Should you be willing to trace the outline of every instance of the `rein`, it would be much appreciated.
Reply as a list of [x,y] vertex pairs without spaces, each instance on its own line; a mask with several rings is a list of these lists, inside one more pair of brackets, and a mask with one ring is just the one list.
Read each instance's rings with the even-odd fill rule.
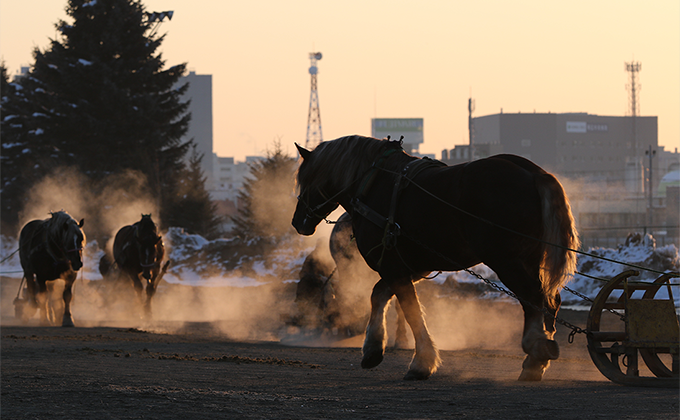
[[[542,239],[528,235],[498,224],[467,211],[446,201],[432,193],[414,181],[411,181],[413,185],[429,196],[455,210],[466,215],[496,228],[502,229],[506,231],[528,239],[559,248],[578,254],[583,255],[602,260],[627,266],[657,274],[664,274],[668,273],[636,265],[615,260],[589,253],[546,241]],[[393,171],[383,168],[379,168],[388,173],[398,175],[398,172]]]

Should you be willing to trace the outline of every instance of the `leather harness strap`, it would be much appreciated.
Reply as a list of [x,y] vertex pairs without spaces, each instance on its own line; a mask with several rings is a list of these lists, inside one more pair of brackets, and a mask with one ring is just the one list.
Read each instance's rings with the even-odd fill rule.
[[[352,201],[352,206],[356,212],[383,230],[384,234],[381,244],[383,245],[383,256],[385,250],[390,249],[396,245],[396,241],[401,229],[398,223],[395,222],[396,209],[401,193],[408,185],[419,173],[428,168],[446,166],[443,162],[428,158],[411,160],[397,175],[393,188],[389,211],[387,217],[385,217],[361,201],[360,197],[366,195],[367,188],[362,188],[357,195]],[[364,187],[371,186],[377,173],[374,172],[366,176],[372,178],[362,184]],[[374,165],[375,169],[380,170],[385,170],[377,165],[378,161]],[[385,160],[383,158],[380,163]]]

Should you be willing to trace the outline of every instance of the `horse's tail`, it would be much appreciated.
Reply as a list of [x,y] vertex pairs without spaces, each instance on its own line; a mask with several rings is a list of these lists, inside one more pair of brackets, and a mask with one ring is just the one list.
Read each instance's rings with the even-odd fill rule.
[[576,253],[570,250],[578,250],[580,242],[568,198],[561,184],[553,175],[546,173],[538,176],[537,185],[542,201],[543,233],[542,241],[543,255],[541,280],[544,293],[548,302],[554,305],[554,300],[561,287],[567,282],[567,276],[576,270]]

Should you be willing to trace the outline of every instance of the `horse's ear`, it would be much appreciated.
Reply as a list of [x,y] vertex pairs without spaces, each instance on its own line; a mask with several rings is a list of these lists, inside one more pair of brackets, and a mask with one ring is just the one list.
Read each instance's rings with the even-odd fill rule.
[[162,238],[159,234],[157,237],[156,244],[159,243],[162,239]]
[[295,143],[297,149],[303,159],[307,159],[311,154],[312,153],[308,150]]
[[83,227],[84,223],[84,219],[85,218],[81,219],[78,225],[81,229]]

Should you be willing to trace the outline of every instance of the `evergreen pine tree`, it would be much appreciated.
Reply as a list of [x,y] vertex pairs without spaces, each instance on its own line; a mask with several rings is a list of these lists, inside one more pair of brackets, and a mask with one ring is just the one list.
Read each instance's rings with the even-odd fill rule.
[[[3,114],[15,117],[2,123],[3,162],[2,219],[7,222],[18,212],[21,192],[58,166],[72,166],[84,174],[94,183],[89,187],[94,189],[110,175],[130,169],[144,174],[164,219],[183,196],[176,191],[182,188],[180,177],[187,173],[185,159],[192,142],[181,141],[189,124],[188,103],[180,101],[188,86],[176,87],[186,68],[185,63],[164,69],[165,62],[157,51],[165,36],[148,35],[153,24],[148,21],[144,7],[139,0],[68,0],[66,10],[73,23],[61,21],[55,25],[61,36],[52,40],[46,50],[35,49],[34,54],[35,62],[29,73],[7,89],[8,103],[3,100]],[[21,171],[32,171],[22,184],[16,180]],[[188,220],[172,216],[175,223],[184,223]]]
[[239,211],[237,216],[232,218],[235,225],[233,233],[247,240],[255,239],[275,242],[279,240],[293,232],[290,222],[295,207],[294,188],[294,174],[296,166],[296,160],[284,154],[281,148],[280,142],[275,142],[274,149],[268,152],[266,158],[251,164],[249,177],[245,181],[242,189],[239,193]]
[[0,128],[2,144],[0,172],[2,181],[0,192],[2,204],[2,232],[8,235],[18,234],[18,213],[25,203],[24,193],[33,183],[46,173],[46,168],[52,163],[51,158],[59,151],[44,140],[44,130],[40,127],[46,115],[33,107],[35,92],[24,88],[25,76],[18,76],[11,82],[9,78],[4,62],[1,67],[2,77],[0,108],[1,113]]
[[203,173],[201,165],[203,155],[198,153],[194,145],[184,174],[179,181],[179,185],[176,189],[177,196],[173,201],[177,203],[168,207],[164,220],[171,226],[181,226],[190,233],[198,234],[209,239],[217,237],[221,233],[222,218],[216,215],[217,211],[217,206],[210,198],[209,194],[205,187],[206,178]]

